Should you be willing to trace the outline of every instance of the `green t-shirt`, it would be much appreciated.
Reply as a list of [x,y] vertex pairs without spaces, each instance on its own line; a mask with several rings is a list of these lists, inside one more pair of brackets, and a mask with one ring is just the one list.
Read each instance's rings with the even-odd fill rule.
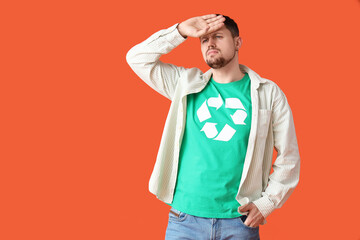
[[242,174],[244,161],[246,153],[251,124],[251,111],[250,78],[247,73],[241,80],[225,84],[217,83],[211,78],[206,87],[199,93],[187,95],[187,109],[186,124],[179,157],[179,168],[173,202],[169,205],[182,212],[200,217],[215,218],[232,218],[240,216],[236,209],[240,206],[235,198],[237,194]]

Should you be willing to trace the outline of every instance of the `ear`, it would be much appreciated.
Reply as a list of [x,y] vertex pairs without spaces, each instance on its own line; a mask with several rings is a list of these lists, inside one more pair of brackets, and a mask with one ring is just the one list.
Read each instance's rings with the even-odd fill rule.
[[239,50],[240,46],[241,48],[242,43],[242,39],[239,35],[238,37],[235,37],[235,44],[236,50]]

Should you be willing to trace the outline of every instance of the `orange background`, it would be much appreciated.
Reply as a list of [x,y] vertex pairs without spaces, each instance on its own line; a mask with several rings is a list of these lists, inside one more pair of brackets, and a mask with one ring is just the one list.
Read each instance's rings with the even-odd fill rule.
[[[169,207],[148,192],[148,181],[151,174],[170,102],[149,88],[134,74],[125,61],[126,52],[134,45],[144,40],[153,33],[190,17],[211,13],[220,13],[231,16],[238,22],[243,42],[240,52],[240,62],[248,66],[264,77],[274,80],[286,94],[293,111],[302,161],[300,183],[284,206],[270,215],[267,224],[261,227],[261,239],[360,239],[359,154],[359,108],[360,0],[246,1],[156,1],[2,1],[0,5],[1,42],[0,87],[0,239],[164,239]],[[190,39],[161,60],[188,67],[207,68],[201,56],[198,39]]]

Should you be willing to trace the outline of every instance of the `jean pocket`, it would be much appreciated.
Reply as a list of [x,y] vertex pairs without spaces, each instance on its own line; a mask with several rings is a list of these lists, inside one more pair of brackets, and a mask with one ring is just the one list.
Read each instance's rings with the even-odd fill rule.
[[248,229],[254,230],[258,230],[259,226],[257,227],[252,227],[245,225],[245,221],[247,218],[247,216],[245,215],[243,215],[238,218],[242,226],[243,226]]
[[186,219],[187,215],[187,214],[173,208],[171,208],[169,214],[169,221],[178,222],[184,221]]

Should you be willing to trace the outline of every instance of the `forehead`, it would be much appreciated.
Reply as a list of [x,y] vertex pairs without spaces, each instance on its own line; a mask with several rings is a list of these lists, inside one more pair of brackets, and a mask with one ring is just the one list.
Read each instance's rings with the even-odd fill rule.
[[224,26],[218,30],[202,36],[201,35],[200,39],[203,38],[207,38],[217,34],[231,34],[231,32]]

